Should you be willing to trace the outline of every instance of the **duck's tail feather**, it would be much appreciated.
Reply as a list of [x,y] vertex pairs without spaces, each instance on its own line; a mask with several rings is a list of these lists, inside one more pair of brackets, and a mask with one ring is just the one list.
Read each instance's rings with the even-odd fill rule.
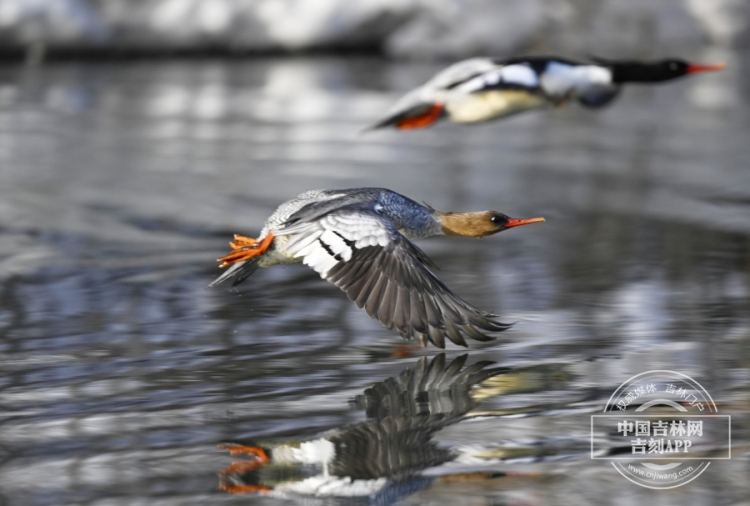
[[211,287],[215,286],[229,279],[234,278],[231,286],[235,286],[242,282],[256,271],[258,268],[257,262],[258,258],[251,258],[251,259],[231,265],[228,269],[207,286]]

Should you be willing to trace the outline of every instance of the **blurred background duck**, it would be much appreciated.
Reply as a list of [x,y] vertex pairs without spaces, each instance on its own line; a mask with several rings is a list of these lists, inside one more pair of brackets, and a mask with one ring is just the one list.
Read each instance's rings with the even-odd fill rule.
[[406,93],[384,117],[368,128],[368,130],[392,127],[399,129],[415,129],[427,127],[441,120],[446,120],[457,123],[476,123],[505,117],[525,111],[550,106],[560,107],[573,100],[586,107],[597,108],[607,105],[618,95],[623,84],[630,83],[650,84],[668,81],[690,74],[722,70],[723,64],[698,65],[675,58],[649,62],[609,60],[593,57],[591,63],[584,63],[558,57],[524,57],[510,59],[474,58],[459,62],[442,71],[422,86]]
[[390,329],[395,326],[406,339],[417,339],[424,347],[428,341],[443,349],[446,337],[460,346],[467,346],[464,335],[479,341],[492,340],[485,332],[500,332],[510,326],[496,320],[496,315],[476,309],[458,297],[429,270],[433,262],[410,240],[440,235],[483,237],[515,227],[544,221],[543,218],[515,219],[495,211],[460,213],[442,213],[390,190],[379,188],[356,188],[340,190],[310,190],[280,205],[268,220],[256,239],[236,235],[229,254],[218,259],[228,270],[214,281],[211,286],[233,278],[235,286],[259,268],[286,263],[303,262],[342,290],[360,308],[364,307],[368,315]]

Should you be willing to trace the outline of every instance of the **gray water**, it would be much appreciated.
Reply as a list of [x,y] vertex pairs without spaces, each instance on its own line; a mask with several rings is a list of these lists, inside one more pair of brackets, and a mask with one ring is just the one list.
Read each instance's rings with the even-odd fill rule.
[[[726,61],[729,70],[651,87],[631,87],[607,110],[589,111],[576,107],[536,112],[481,126],[442,125],[423,131],[358,133],[403,93],[441,68],[439,64],[395,63],[366,58],[324,58],[54,63],[33,67],[4,64],[0,75],[0,505],[280,504],[290,501],[345,504],[625,504],[738,504],[750,497],[750,166],[750,67],[746,53],[712,51],[690,56],[701,61]],[[385,186],[445,211],[495,209],[515,217],[546,216],[547,222],[483,239],[439,238],[419,243],[441,268],[437,275],[460,296],[517,324],[494,342],[446,350],[402,348],[407,343],[366,316],[339,291],[300,264],[260,271],[237,289],[205,287],[220,272],[214,259],[226,253],[232,233],[254,236],[277,204],[306,189]],[[238,480],[278,489],[268,493],[236,495],[220,490],[220,471],[237,459],[216,445],[235,442],[270,447],[358,431],[370,420],[361,396],[371,386],[439,360],[448,364],[467,353],[466,366],[486,360],[503,375],[469,385],[452,400],[441,423],[425,423],[421,436],[426,458],[395,478],[381,467],[391,489],[372,498],[327,499],[284,495],[278,483],[320,473],[316,467],[254,470]],[[733,459],[715,462],[694,483],[669,491],[644,490],[623,479],[608,463],[589,459],[589,422],[623,380],[648,369],[669,369],[693,376],[710,392],[724,414],[732,415]],[[342,477],[376,467],[376,458],[364,453],[338,471]]]

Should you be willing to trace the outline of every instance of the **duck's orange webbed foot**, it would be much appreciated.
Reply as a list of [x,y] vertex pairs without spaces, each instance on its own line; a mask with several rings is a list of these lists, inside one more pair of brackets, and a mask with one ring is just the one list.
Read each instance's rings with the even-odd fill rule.
[[437,121],[440,117],[443,111],[444,105],[440,103],[435,103],[426,111],[419,115],[405,118],[397,122],[395,126],[399,129],[416,129],[428,127]]
[[229,245],[234,249],[245,246],[254,246],[258,243],[257,239],[246,237],[238,234],[234,234],[234,242],[230,242]]
[[224,491],[233,494],[255,493],[259,493],[270,492],[271,488],[265,486],[255,485],[231,485],[223,483],[220,483],[219,488]]
[[227,255],[216,260],[221,262],[220,267],[226,267],[235,263],[245,261],[261,255],[266,251],[276,237],[270,232],[259,242],[255,239],[234,234],[234,242],[229,243],[233,250]]
[[259,447],[230,444],[221,444],[217,446],[220,449],[229,451],[230,455],[245,454],[253,456],[260,461],[262,466],[270,460],[265,450]]
[[222,480],[230,476],[242,475],[255,470],[263,466],[262,462],[255,460],[251,461],[236,461],[222,469],[219,473],[219,475]]
[[271,488],[259,485],[231,484],[226,482],[233,478],[241,476],[257,469],[269,462],[269,458],[266,452],[262,448],[239,445],[228,445],[222,444],[217,447],[229,451],[231,455],[246,454],[253,456],[253,460],[234,462],[219,472],[219,489],[234,494],[269,492]]

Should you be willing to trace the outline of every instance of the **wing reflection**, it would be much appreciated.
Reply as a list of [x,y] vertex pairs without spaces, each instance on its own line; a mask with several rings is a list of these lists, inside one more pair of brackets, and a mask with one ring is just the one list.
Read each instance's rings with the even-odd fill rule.
[[249,459],[232,463],[219,474],[221,489],[231,493],[260,492],[287,498],[315,497],[326,503],[337,503],[342,498],[361,498],[379,504],[390,504],[402,497],[426,487],[440,479],[482,479],[495,478],[505,473],[460,473],[460,467],[439,478],[424,476],[420,472],[452,461],[459,456],[459,450],[439,445],[432,438],[437,431],[472,416],[470,412],[486,399],[510,393],[526,392],[549,387],[546,381],[536,386],[527,380],[538,375],[490,366],[493,362],[483,361],[467,366],[468,353],[446,364],[446,354],[439,354],[430,361],[424,357],[398,375],[379,382],[354,399],[356,407],[365,411],[368,421],[332,430],[315,440],[257,447],[221,445],[234,454],[246,454]]

